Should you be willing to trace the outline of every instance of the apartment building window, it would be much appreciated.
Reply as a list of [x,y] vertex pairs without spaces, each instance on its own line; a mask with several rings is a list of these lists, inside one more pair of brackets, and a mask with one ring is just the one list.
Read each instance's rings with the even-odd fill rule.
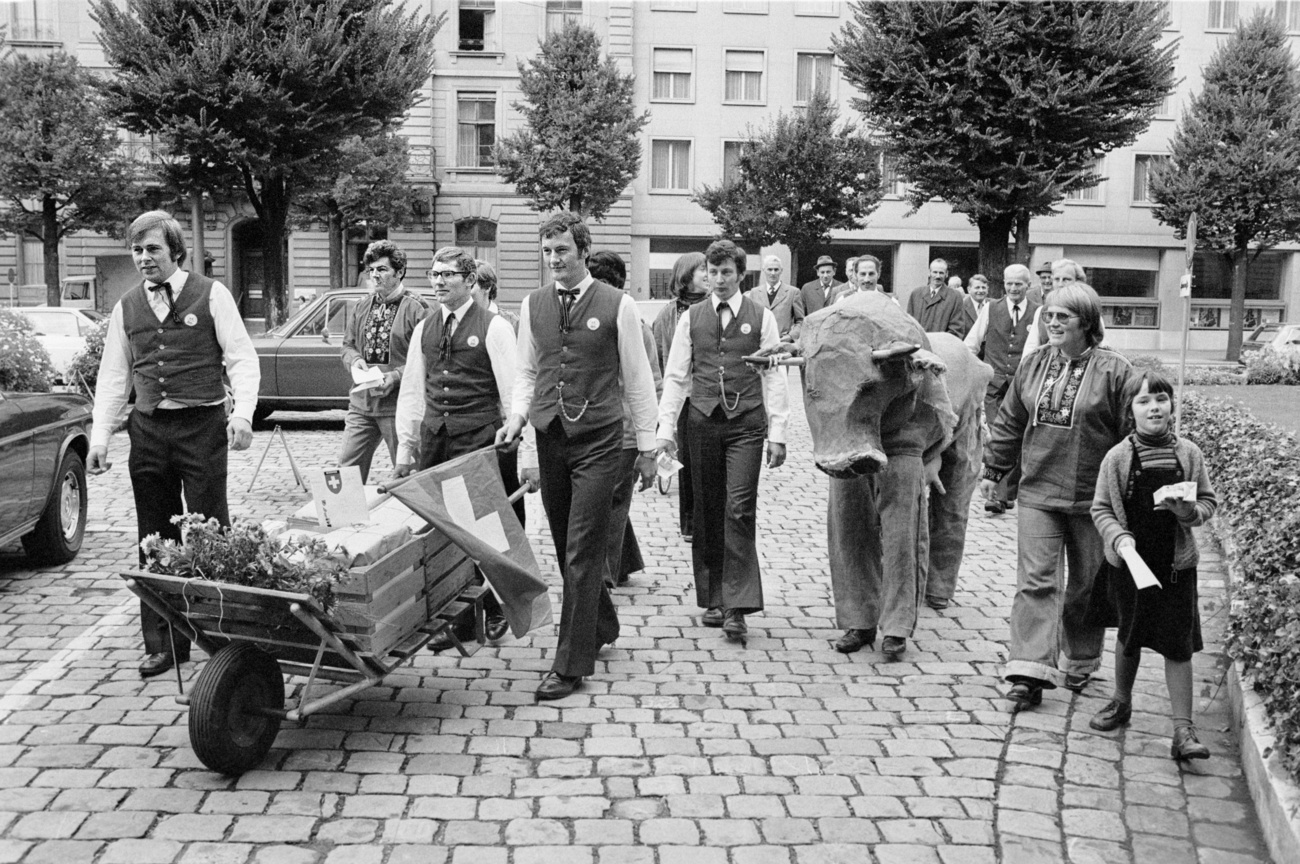
[[691,186],[691,140],[656,140],[652,142],[651,189],[658,191],[689,191]]
[[1165,155],[1135,155],[1132,202],[1137,203],[1150,203],[1150,180],[1153,169],[1157,166],[1168,162],[1169,157]]
[[735,14],[768,14],[768,4],[767,0],[723,0],[723,12]]
[[21,240],[20,255],[20,284],[29,285],[43,284],[45,280],[44,253],[43,240],[23,236]]
[[896,197],[903,197],[903,182],[898,170],[898,160],[896,156],[882,153],[879,160],[879,166],[882,195]]
[[462,92],[457,96],[457,165],[463,168],[492,168],[494,164],[491,150],[495,142],[496,116],[496,93]]
[[765,54],[760,51],[726,50],[724,54],[725,78],[724,101],[729,102],[759,103],[763,102],[762,83]]
[[458,18],[459,35],[458,44],[460,51],[483,51],[493,49],[492,36],[495,8],[495,0],[460,0]]
[[694,62],[694,51],[689,49],[654,48],[652,52],[653,76],[652,99],[656,101],[693,101],[692,83],[692,73]]
[[813,93],[818,91],[829,95],[832,69],[832,55],[824,53],[805,53],[801,52],[797,54],[795,104],[806,104],[812,97]]
[[1167,31],[1177,29],[1174,19],[1173,3],[1168,0],[1160,3],[1162,15],[1163,29]]
[[546,0],[546,31],[548,35],[561,31],[568,24],[580,24],[582,16],[582,0]]
[[[1074,190],[1067,195],[1065,201],[1079,203],[1101,203],[1102,199],[1101,189],[1104,178],[1095,185],[1086,188]],[[1091,174],[1102,175],[1103,165],[1103,158],[1097,157],[1089,168]]]
[[59,41],[55,0],[17,0],[9,5],[7,14],[0,12],[0,23],[6,23],[10,41],[37,41],[48,42]]
[[1276,0],[1275,9],[1275,14],[1279,22],[1285,30],[1291,33],[1300,33],[1300,0]]
[[665,11],[696,12],[696,4],[695,0],[651,0],[649,8],[653,11]]
[[739,179],[740,158],[749,141],[723,141],[723,172],[722,177],[723,183],[727,184]]
[[455,222],[455,235],[456,245],[466,251],[476,259],[486,261],[495,267],[497,263],[497,223],[481,218],[471,218]]
[[1232,29],[1237,25],[1239,0],[1210,0],[1207,4],[1208,9],[1207,26],[1208,30],[1225,30]]
[[802,0],[794,5],[793,9],[795,16],[839,17],[838,0]]

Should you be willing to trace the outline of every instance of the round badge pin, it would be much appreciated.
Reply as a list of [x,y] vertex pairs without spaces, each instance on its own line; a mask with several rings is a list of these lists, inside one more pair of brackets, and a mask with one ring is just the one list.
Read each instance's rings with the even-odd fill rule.
[[752,332],[752,326],[748,323],[742,324],[740,329],[741,333],[747,335]]
[[185,316],[184,321],[186,325],[191,327],[196,326],[198,320],[195,314],[192,313]]
[[600,326],[600,322],[595,316],[587,320],[586,325],[590,331],[596,331]]
[[473,348],[478,346],[480,342],[479,338],[476,336],[470,336],[467,341],[469,347]]

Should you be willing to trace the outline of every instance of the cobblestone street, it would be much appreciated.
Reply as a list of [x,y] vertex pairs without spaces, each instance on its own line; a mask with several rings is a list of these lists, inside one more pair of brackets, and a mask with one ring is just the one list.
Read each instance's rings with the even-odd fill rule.
[[[902,662],[886,663],[877,651],[838,655],[823,527],[827,478],[814,469],[801,404],[794,400],[788,465],[763,474],[758,518],[767,610],[752,617],[745,648],[698,624],[687,547],[677,534],[675,495],[641,494],[632,511],[649,569],[616,592],[623,634],[577,695],[540,705],[532,697],[555,644],[553,627],[462,659],[425,653],[385,683],[294,728],[287,723],[262,768],[232,780],[205,770],[192,753],[174,676],[141,681],[136,603],[116,573],[135,564],[134,528],[124,435],[113,438],[113,471],[91,481],[90,533],[77,561],[59,569],[32,571],[16,548],[0,555],[0,863],[115,864],[442,864],[1040,864],[1046,862],[1161,864],[1249,864],[1269,861],[1236,755],[1222,662],[1223,570],[1215,549],[1202,549],[1202,602],[1207,648],[1195,660],[1197,720],[1214,757],[1181,768],[1171,760],[1162,662],[1147,653],[1128,730],[1098,735],[1086,723],[1110,695],[1111,660],[1083,695],[1049,690],[1040,709],[1011,717],[999,681],[1015,572],[1015,513],[993,519],[974,507],[957,602],[942,613],[926,609]],[[234,516],[282,517],[305,501],[277,442],[250,492],[250,480],[271,434],[262,430],[249,451],[232,455],[230,493]],[[324,466],[336,457],[340,428],[292,414],[288,439],[300,466]],[[559,583],[537,495],[529,498],[529,532],[556,601]],[[381,454],[375,471],[386,477],[390,462]]]

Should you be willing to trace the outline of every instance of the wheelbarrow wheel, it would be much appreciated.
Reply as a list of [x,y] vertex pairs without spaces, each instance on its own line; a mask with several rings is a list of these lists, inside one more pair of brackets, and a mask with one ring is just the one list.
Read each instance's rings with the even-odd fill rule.
[[666,477],[660,476],[656,477],[656,484],[659,494],[666,495],[670,492],[672,485],[673,477],[670,475]]
[[285,703],[284,681],[277,661],[265,651],[249,643],[232,643],[218,651],[208,662],[196,680],[190,699],[189,730],[192,748],[201,762],[213,771],[228,775],[239,775],[257,766],[271,749],[283,719],[263,712],[259,709],[283,710]]

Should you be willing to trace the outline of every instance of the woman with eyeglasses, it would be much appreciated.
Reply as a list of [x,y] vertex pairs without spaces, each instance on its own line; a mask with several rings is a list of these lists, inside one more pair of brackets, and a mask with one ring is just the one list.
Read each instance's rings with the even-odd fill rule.
[[[1022,474],[1019,494],[1017,587],[1010,618],[1010,657],[1002,676],[1013,685],[1008,694],[1014,712],[1041,703],[1043,690],[1062,685],[1078,693],[1100,665],[1105,629],[1089,623],[1087,613],[1093,579],[1104,559],[1102,540],[1089,514],[1102,457],[1123,437],[1124,416],[1123,394],[1132,369],[1124,356],[1100,345],[1104,334],[1101,302],[1091,286],[1075,282],[1053,290],[1040,316],[1047,326],[1048,344],[1024,357],[991,428],[991,437],[985,448],[981,493],[988,501],[1001,477],[1019,463]],[[1063,552],[1068,567],[1059,567]]]

